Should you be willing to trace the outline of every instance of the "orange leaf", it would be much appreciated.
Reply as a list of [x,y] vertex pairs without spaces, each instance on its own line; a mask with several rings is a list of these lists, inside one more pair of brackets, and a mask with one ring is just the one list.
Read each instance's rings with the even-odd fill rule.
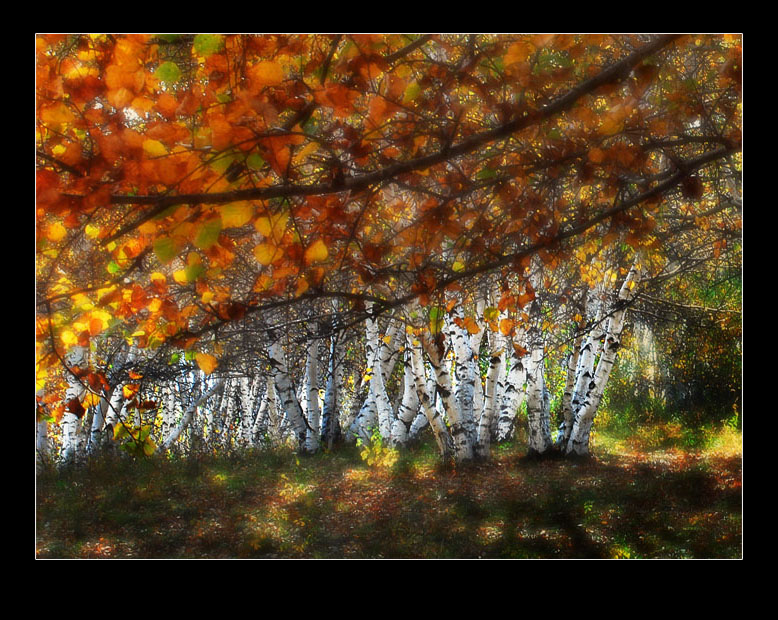
[[466,317],[464,320],[464,326],[470,334],[477,334],[480,330],[478,323],[471,317]]
[[510,335],[512,333],[515,323],[512,319],[502,319],[499,324],[499,328],[501,333],[506,336]]
[[195,357],[196,362],[199,367],[206,375],[210,375],[215,369],[218,365],[218,360],[213,356],[209,354],[201,353],[197,353]]
[[254,89],[258,90],[266,86],[274,86],[279,84],[283,81],[284,77],[283,69],[278,62],[270,61],[262,61],[248,68],[247,73]]

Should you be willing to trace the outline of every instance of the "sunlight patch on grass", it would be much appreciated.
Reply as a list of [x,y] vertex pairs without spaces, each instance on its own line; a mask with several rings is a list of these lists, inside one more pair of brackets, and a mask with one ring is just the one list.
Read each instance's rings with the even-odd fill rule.
[[726,426],[710,438],[702,454],[708,456],[724,458],[733,458],[742,455],[743,447],[743,443],[742,432],[729,426]]
[[348,481],[353,482],[366,482],[370,480],[371,474],[368,470],[361,468],[348,468],[343,473],[343,478]]

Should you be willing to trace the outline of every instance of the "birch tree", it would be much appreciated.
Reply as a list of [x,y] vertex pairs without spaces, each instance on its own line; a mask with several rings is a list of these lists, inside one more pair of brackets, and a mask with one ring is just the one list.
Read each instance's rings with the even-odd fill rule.
[[[323,418],[330,429],[334,392],[327,388],[323,414],[313,394],[328,365],[312,351],[301,355],[303,325],[330,303],[340,333],[364,332],[350,345],[365,350],[361,387],[344,395],[346,430],[366,441],[376,428],[382,439],[400,444],[427,420],[442,455],[486,457],[492,432],[504,437],[522,397],[526,397],[532,452],[549,450],[548,381],[542,368],[551,358],[567,291],[555,289],[545,306],[550,325],[533,332],[526,311],[503,303],[526,334],[526,356],[513,357],[512,333],[493,328],[482,293],[497,285],[506,297],[525,295],[534,256],[555,282],[595,279],[593,261],[619,244],[688,266],[701,259],[686,241],[693,235],[717,256],[734,250],[741,227],[742,40],[734,35],[647,34],[210,35],[199,38],[137,34],[36,34],[36,392],[40,383],[67,460],[81,451],[83,395],[65,358],[77,347],[89,353],[80,372],[107,380],[111,363],[96,353],[101,342],[129,343],[142,355],[130,364],[155,369],[144,382],[167,381],[171,356],[185,357],[180,370],[223,378],[240,376],[267,355],[273,386],[264,390],[269,428],[289,428],[297,449],[314,450]],[[584,452],[615,349],[600,350],[596,332],[584,337],[562,401],[565,451]],[[442,332],[417,324],[407,355],[400,396],[394,399],[393,366],[400,361],[401,317],[411,308],[444,313]],[[118,428],[139,411],[121,400],[123,377],[111,380],[106,409],[89,409],[94,428]],[[230,425],[239,419],[244,436],[255,406],[241,396],[239,412],[227,386],[225,408],[208,413],[231,443]],[[593,327],[618,343],[621,331],[610,304]],[[188,395],[180,395],[176,416],[194,415]],[[480,352],[490,355],[482,378]]]

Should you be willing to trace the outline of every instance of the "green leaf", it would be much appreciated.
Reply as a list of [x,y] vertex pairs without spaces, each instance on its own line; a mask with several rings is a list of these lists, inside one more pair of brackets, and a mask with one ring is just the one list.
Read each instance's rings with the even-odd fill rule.
[[172,238],[166,237],[155,239],[153,246],[154,251],[157,257],[162,263],[166,263],[173,259],[177,255],[178,251]]
[[169,61],[161,64],[155,72],[155,77],[163,82],[172,83],[178,82],[182,75],[181,71],[176,63]]
[[114,427],[114,432],[113,436],[114,440],[118,440],[123,438],[129,436],[129,432],[126,426],[120,422],[119,422],[115,428]]
[[120,272],[121,268],[119,266],[115,261],[111,261],[107,266],[107,271],[110,273],[114,275]]
[[488,321],[496,320],[499,316],[499,312],[498,308],[494,307],[488,307],[484,309],[484,318]]
[[222,228],[222,224],[221,217],[215,217],[201,223],[194,241],[195,246],[203,250],[210,248],[217,240]]
[[406,89],[403,98],[403,103],[408,103],[412,101],[418,97],[422,90],[421,86],[414,80]]
[[429,324],[430,332],[434,335],[438,334],[441,330],[443,319],[445,312],[442,308],[438,307],[431,307],[429,310]]
[[208,56],[218,52],[223,48],[224,42],[224,38],[222,35],[212,34],[199,34],[194,38],[193,46],[196,53],[201,56]]
[[195,263],[187,266],[184,271],[186,280],[189,283],[193,282],[202,275],[205,271],[205,267],[200,263]]
[[255,170],[259,170],[264,167],[265,161],[260,155],[256,153],[251,153],[246,160],[246,165],[251,169]]

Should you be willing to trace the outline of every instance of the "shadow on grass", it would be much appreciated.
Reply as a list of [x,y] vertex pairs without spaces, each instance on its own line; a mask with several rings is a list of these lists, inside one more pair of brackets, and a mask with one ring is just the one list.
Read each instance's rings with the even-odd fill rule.
[[432,446],[421,446],[405,453],[390,467],[366,467],[356,450],[346,448],[305,458],[289,453],[260,454],[230,459],[106,463],[79,471],[43,475],[38,479],[37,557],[346,558],[564,558],[741,557],[740,459],[711,462],[696,460],[669,463],[612,456],[584,461],[530,460],[517,447],[501,448],[492,462],[459,468],[440,468]]

